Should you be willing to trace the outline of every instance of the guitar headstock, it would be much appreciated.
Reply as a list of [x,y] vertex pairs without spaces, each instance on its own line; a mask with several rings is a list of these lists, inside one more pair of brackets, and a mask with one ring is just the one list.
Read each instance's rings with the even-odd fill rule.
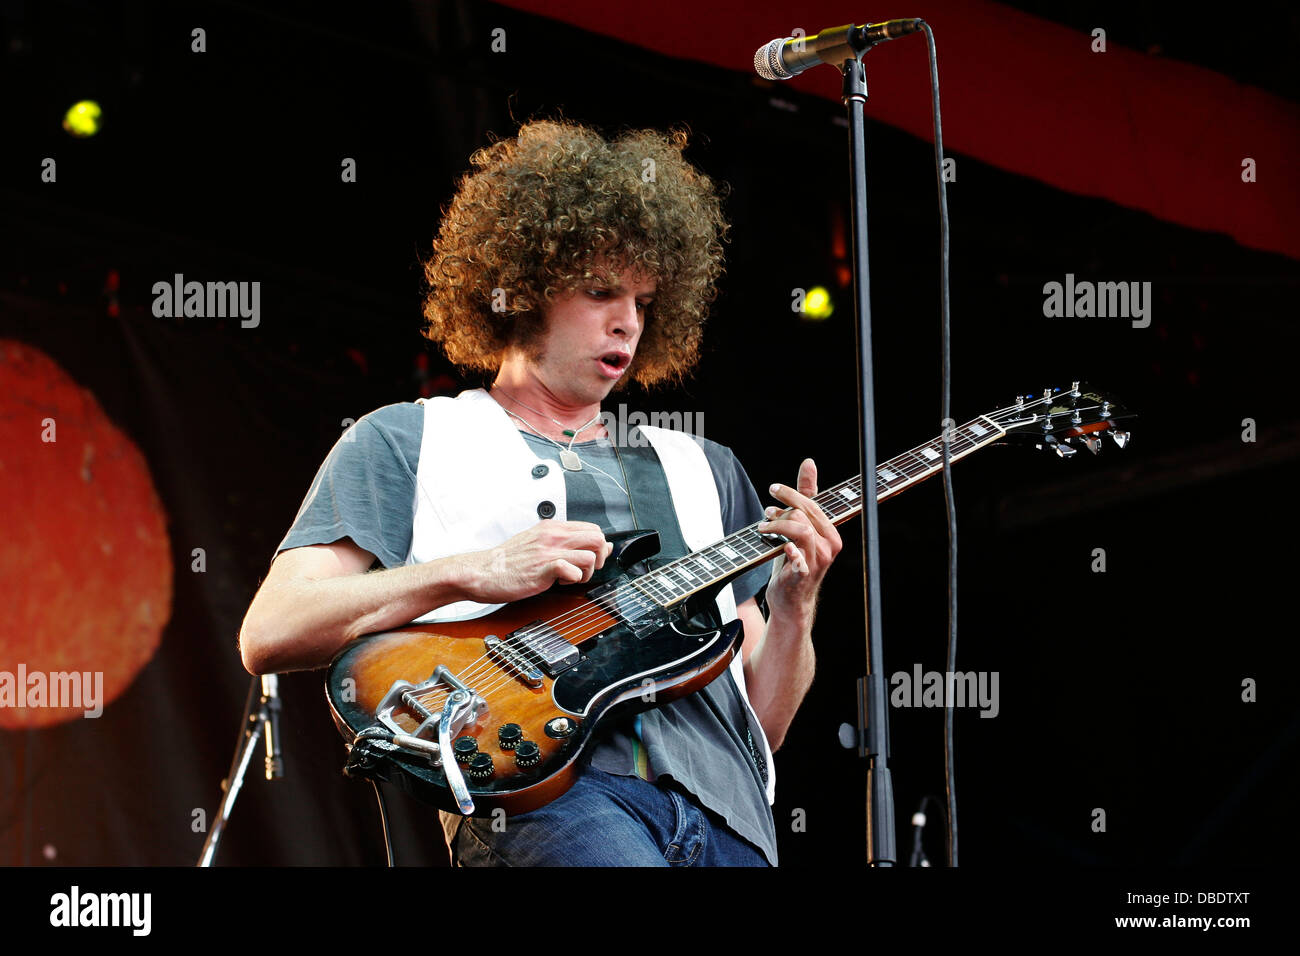
[[1103,435],[1108,434],[1118,448],[1125,448],[1131,434],[1119,424],[1135,416],[1112,396],[1096,391],[1076,381],[1069,389],[1045,389],[1040,396],[1017,396],[1016,404],[998,410],[987,416],[1005,430],[1007,439],[1016,438],[1032,441],[1036,447],[1052,450],[1062,458],[1072,457],[1082,447],[1097,455],[1101,450]]

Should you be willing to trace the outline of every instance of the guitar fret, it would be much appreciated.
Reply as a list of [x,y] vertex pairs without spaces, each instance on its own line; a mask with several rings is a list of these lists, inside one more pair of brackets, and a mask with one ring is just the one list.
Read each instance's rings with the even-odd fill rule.
[[653,574],[648,574],[629,582],[635,587],[646,595],[652,603],[659,605],[664,605],[663,595],[654,593],[659,589],[656,584],[652,579]]
[[671,591],[667,584],[663,581],[662,576],[658,571],[647,576],[643,579],[648,583],[655,593],[655,598],[671,598]]
[[696,579],[692,578],[681,564],[673,564],[668,569],[673,575],[673,584],[676,584],[682,593],[694,591]]
[[[717,562],[724,570],[729,571],[734,569],[741,563],[738,554],[727,545],[722,545],[720,549],[713,549]],[[720,552],[725,550],[725,554]]]
[[852,506],[849,503],[839,498],[834,498],[826,497],[825,499],[818,497],[817,502],[824,512],[834,517],[847,510]]

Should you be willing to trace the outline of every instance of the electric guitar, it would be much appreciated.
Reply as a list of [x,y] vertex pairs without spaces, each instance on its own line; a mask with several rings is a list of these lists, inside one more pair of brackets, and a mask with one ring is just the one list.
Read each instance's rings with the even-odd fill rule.
[[[752,524],[705,548],[647,571],[644,562],[659,551],[657,532],[626,532],[610,538],[615,548],[600,577],[587,584],[555,588],[473,620],[422,624],[359,638],[343,648],[330,664],[325,688],[332,715],[350,748],[345,774],[389,781],[442,809],[469,815],[527,812],[562,795],[575,781],[582,752],[602,720],[669,702],[704,687],[727,669],[743,641],[742,622],[719,623],[714,596],[732,578],[779,555],[787,539],[760,532]],[[953,462],[1008,437],[1023,436],[1065,458],[1083,447],[1097,454],[1107,433],[1121,449],[1129,437],[1116,423],[1132,416],[1109,398],[1074,384],[1070,390],[1055,389],[976,418],[877,467],[874,492],[881,501],[941,471],[945,440]],[[841,524],[861,512],[863,484],[860,475],[820,492],[814,499],[833,524]]]

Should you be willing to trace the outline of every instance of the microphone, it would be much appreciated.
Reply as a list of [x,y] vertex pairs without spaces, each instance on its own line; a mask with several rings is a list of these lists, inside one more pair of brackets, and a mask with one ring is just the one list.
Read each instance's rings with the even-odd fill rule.
[[265,773],[267,781],[284,777],[280,738],[279,714],[281,707],[281,701],[278,694],[278,679],[276,674],[268,674],[261,677],[263,699],[266,716],[264,724],[266,752],[265,763]]
[[837,67],[845,61],[856,58],[876,44],[922,30],[923,19],[896,19],[857,27],[852,24],[824,30],[811,37],[791,37],[775,39],[757,50],[754,57],[755,69],[760,76],[769,80],[785,80],[823,62]]

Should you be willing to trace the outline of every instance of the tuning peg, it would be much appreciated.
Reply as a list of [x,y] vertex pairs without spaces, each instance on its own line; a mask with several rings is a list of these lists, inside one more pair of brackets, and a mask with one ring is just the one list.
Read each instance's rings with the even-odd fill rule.
[[1068,458],[1076,455],[1078,450],[1068,445],[1057,441],[1054,436],[1046,435],[1043,442],[1044,443],[1036,445],[1037,448],[1047,448],[1054,451],[1060,458]]
[[1113,429],[1107,431],[1120,449],[1124,448],[1129,440],[1130,434],[1128,431]]
[[1099,437],[1092,435],[1084,435],[1079,437],[1079,440],[1083,442],[1086,448],[1095,455],[1100,453],[1102,442]]

